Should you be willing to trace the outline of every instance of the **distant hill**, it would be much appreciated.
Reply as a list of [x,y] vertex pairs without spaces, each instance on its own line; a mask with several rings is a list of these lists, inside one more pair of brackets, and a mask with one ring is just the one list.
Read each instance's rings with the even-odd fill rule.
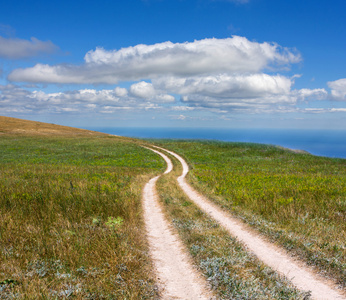
[[88,136],[93,135],[105,135],[105,134],[93,131],[64,126],[59,125],[27,120],[20,119],[2,116],[0,116],[0,134],[32,135],[77,135],[79,136],[84,135]]

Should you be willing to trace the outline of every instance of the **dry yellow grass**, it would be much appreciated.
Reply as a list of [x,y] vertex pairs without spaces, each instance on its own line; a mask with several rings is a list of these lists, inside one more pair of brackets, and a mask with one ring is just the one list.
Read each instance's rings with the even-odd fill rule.
[[68,127],[4,117],[0,118],[0,299],[49,299],[73,297],[77,299],[142,299],[155,298],[157,294],[149,256],[141,210],[141,189],[148,179],[163,170],[164,166],[160,158],[148,150],[138,146],[136,140]]
[[27,120],[19,119],[10,117],[0,116],[0,134],[25,135],[77,135],[81,136],[102,135],[107,135],[98,132],[81,129],[59,125]]

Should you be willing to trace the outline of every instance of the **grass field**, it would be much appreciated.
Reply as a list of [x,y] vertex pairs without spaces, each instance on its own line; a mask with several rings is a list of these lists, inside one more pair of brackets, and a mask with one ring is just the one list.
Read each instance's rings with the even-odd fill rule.
[[190,165],[192,169],[188,178],[195,187],[211,199],[267,236],[274,241],[305,260],[309,264],[317,267],[320,272],[334,279],[341,285],[345,286],[345,249],[346,233],[345,229],[346,207],[346,160],[318,157],[306,154],[299,154],[272,146],[251,144],[195,141],[173,141],[155,142],[182,155]]
[[[49,124],[0,117],[0,299],[51,299],[69,297],[77,299],[154,299],[159,296],[148,251],[141,209],[141,195],[144,184],[152,177],[165,169],[164,161],[157,155],[139,146],[142,141]],[[157,141],[153,142],[181,154],[192,167],[188,179],[198,190],[272,240],[281,245],[339,283],[345,285],[345,258],[346,160],[317,157],[265,145],[196,141]],[[174,159],[175,167],[173,174],[164,176],[158,183],[159,193],[167,215],[182,238],[197,265],[220,297],[226,299],[303,299],[305,294],[297,291],[286,281],[245,251],[242,246],[190,202],[178,188],[175,179],[181,170],[178,162]]]
[[270,268],[261,263],[255,256],[251,254],[234,238],[233,238],[216,222],[194,205],[180,189],[175,179],[181,173],[178,162],[175,167],[174,173],[162,176],[158,182],[158,192],[167,217],[176,229],[193,259],[194,263],[207,280],[217,296],[217,299],[272,299],[292,299],[299,300],[308,299],[309,293],[299,291],[286,279],[280,276]]
[[48,299],[72,296],[77,299],[151,299],[157,297],[157,291],[153,277],[141,212],[141,189],[148,179],[164,170],[164,163],[156,154],[140,147],[130,139],[112,137],[101,134],[69,130],[62,133],[47,136],[45,127],[45,132],[22,131],[18,133],[3,133],[0,137],[0,262],[0,299]]

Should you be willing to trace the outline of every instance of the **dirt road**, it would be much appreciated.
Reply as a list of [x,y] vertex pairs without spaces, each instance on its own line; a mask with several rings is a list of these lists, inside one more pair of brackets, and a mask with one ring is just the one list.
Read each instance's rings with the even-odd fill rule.
[[[184,299],[188,300],[201,299],[212,299],[211,293],[208,289],[207,284],[203,277],[197,272],[189,261],[189,257],[184,250],[182,243],[179,239],[178,235],[173,233],[171,227],[165,218],[158,200],[155,185],[160,176],[157,176],[149,181],[145,186],[143,193],[143,198],[144,218],[148,235],[148,239],[150,248],[150,253],[154,263],[157,274],[157,281],[160,287],[162,299]],[[167,164],[167,169],[164,174],[169,173],[172,169],[172,163],[167,156],[157,151],[150,149],[163,157]]]
[[329,299],[333,300],[340,299],[346,299],[341,292],[332,287],[332,283],[328,282],[323,278],[304,265],[302,262],[297,261],[291,257],[285,250],[281,249],[266,241],[257,234],[249,230],[239,221],[232,217],[229,213],[225,212],[196,191],[186,182],[185,178],[189,170],[189,167],[183,158],[175,153],[159,147],[154,147],[167,152],[179,160],[183,167],[182,175],[177,179],[180,186],[189,198],[213,218],[231,234],[240,241],[263,262],[279,273],[285,276],[299,289],[303,291],[311,291],[312,299]]

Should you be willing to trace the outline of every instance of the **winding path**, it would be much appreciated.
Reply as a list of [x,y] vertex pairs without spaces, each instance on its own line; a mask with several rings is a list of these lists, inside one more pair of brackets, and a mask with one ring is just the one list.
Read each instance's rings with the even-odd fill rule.
[[[199,299],[212,299],[211,294],[207,287],[207,283],[190,264],[188,255],[184,252],[182,243],[180,241],[178,236],[172,232],[169,224],[164,217],[162,210],[158,201],[155,185],[160,176],[156,176],[149,181],[145,186],[143,192],[143,198],[144,218],[148,234],[148,238],[150,249],[150,254],[153,260],[157,274],[157,281],[160,287],[162,295],[162,299],[184,299],[188,300]],[[164,174],[170,173],[173,168],[171,160],[165,155],[158,151],[145,147],[150,150],[153,151],[163,157],[167,164],[167,168]]]
[[264,240],[258,235],[247,230],[243,224],[218,207],[196,191],[186,182],[185,178],[189,170],[189,167],[183,158],[174,152],[159,147],[153,146],[158,149],[165,151],[179,160],[183,167],[182,175],[177,179],[180,186],[189,198],[213,218],[233,236],[239,240],[262,261],[273,269],[287,278],[299,289],[303,291],[310,291],[313,299],[328,299],[332,300],[341,299],[346,299],[340,292],[332,287],[331,283],[327,283],[325,279],[315,273],[306,267],[301,263],[295,260],[285,251]]

